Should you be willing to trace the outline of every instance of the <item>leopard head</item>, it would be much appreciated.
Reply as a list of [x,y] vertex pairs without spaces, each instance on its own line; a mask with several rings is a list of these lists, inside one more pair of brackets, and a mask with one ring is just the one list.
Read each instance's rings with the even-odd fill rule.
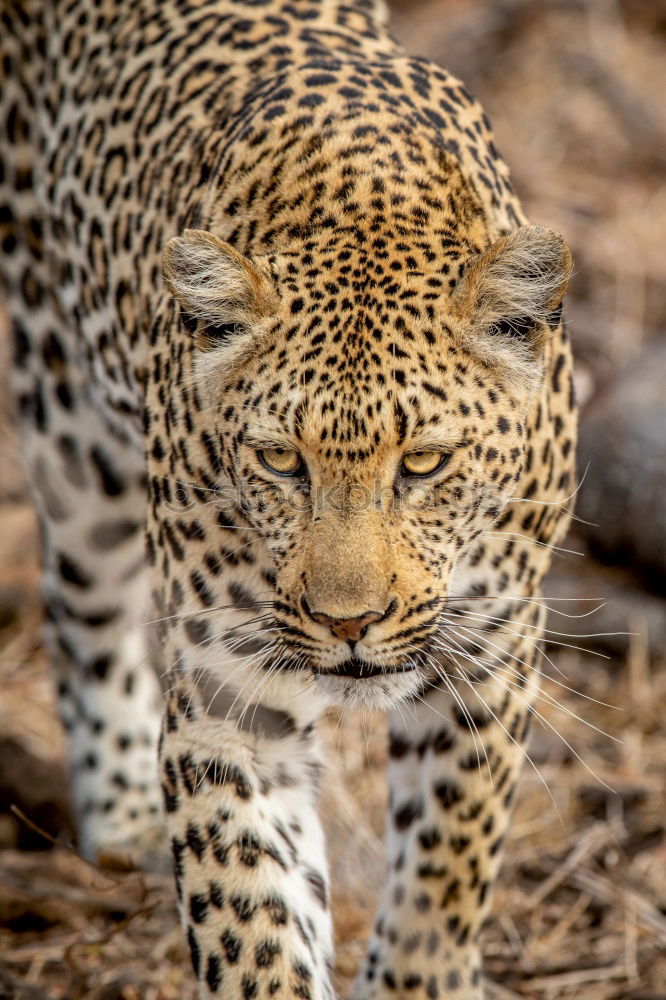
[[327,694],[385,704],[416,690],[428,673],[428,643],[449,594],[455,568],[483,532],[490,530],[513,495],[523,467],[526,417],[540,390],[548,341],[556,327],[571,268],[570,254],[562,238],[552,231],[527,225],[492,242],[481,225],[461,239],[440,242],[434,253],[431,242],[341,230],[319,233],[282,252],[250,259],[207,231],[188,231],[168,243],[164,257],[165,277],[194,339],[194,375],[208,398],[222,475],[233,487],[243,517],[259,535],[275,568],[275,615],[288,651],[284,669],[305,670]]

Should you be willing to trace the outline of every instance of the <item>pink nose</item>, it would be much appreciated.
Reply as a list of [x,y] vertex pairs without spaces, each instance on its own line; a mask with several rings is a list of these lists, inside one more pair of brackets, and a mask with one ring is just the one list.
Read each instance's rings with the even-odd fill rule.
[[308,613],[314,621],[327,627],[335,637],[345,641],[356,641],[362,638],[370,624],[379,621],[384,617],[384,613],[371,611],[359,616],[341,619],[332,617],[323,613],[313,612],[308,609]]

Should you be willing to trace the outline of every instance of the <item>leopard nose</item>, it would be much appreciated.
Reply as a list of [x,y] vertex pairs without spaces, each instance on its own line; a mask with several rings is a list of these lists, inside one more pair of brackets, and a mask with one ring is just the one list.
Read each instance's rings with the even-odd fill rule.
[[385,616],[385,612],[368,611],[358,616],[346,618],[336,618],[321,612],[312,611],[304,597],[302,600],[303,608],[312,620],[328,628],[335,637],[348,642],[353,642],[362,638],[371,624],[382,620]]

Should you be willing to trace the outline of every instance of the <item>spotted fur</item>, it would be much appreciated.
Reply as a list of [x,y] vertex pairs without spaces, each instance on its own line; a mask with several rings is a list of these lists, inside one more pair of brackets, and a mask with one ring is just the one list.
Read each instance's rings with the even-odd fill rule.
[[[459,81],[429,62],[407,57],[386,33],[384,6],[372,0],[54,0],[15,0],[3,6],[0,195],[2,274],[15,334],[14,393],[23,428],[24,452],[43,529],[43,586],[48,638],[69,745],[83,848],[91,857],[129,848],[143,864],[156,861],[165,817],[185,929],[202,996],[331,998],[332,943],[325,850],[316,807],[322,760],[316,721],[330,704],[382,706],[391,712],[389,871],[355,996],[477,1000],[484,995],[478,939],[500,860],[538,682],[541,580],[566,525],[574,472],[575,419],[569,347],[560,312],[571,260],[559,235],[526,224],[483,112]],[[300,455],[298,475],[280,479],[261,462],[266,448],[292,449]],[[403,469],[406,452],[439,452],[441,465],[429,479],[414,480]],[[162,713],[161,791],[155,752]]]

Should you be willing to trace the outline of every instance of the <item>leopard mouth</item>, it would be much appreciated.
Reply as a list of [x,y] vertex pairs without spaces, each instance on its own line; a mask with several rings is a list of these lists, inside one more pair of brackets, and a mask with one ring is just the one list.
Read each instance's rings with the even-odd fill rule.
[[390,667],[385,667],[365,662],[356,658],[351,658],[331,669],[324,670],[314,667],[314,672],[321,676],[351,678],[363,680],[379,676],[383,677],[411,672],[415,669],[415,664],[407,662],[401,665]]

